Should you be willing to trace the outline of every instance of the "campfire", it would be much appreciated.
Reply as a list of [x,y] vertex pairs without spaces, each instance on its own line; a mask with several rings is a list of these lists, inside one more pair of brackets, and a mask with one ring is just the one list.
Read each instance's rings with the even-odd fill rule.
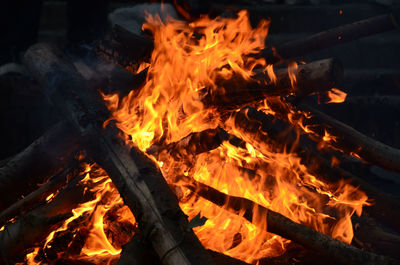
[[[390,212],[398,201],[340,167],[341,162],[353,158],[400,173],[400,151],[373,140],[331,117],[312,108],[304,102],[305,97],[314,96],[321,103],[342,103],[347,95],[341,90],[342,66],[337,60],[331,58],[310,62],[296,61],[292,59],[309,52],[391,29],[396,25],[392,17],[386,15],[347,25],[275,47],[264,45],[271,21],[261,20],[256,28],[251,27],[248,13],[244,10],[234,15],[211,18],[206,16],[190,21],[171,19],[163,21],[157,16],[149,15],[143,27],[146,37],[134,34],[117,25],[112,36],[98,43],[95,49],[97,63],[67,57],[58,47],[42,43],[32,46],[25,55],[26,66],[43,87],[43,91],[60,111],[62,121],[5,165],[0,179],[11,189],[7,199],[2,202],[0,247],[3,264],[69,264],[292,264],[298,262],[309,264],[330,261],[341,264],[397,264],[397,260],[354,243],[354,218],[374,218],[397,230],[398,223]],[[124,88],[107,89],[107,82],[97,66],[100,57],[129,71],[131,78]],[[23,185],[10,179],[22,180],[30,185]]]

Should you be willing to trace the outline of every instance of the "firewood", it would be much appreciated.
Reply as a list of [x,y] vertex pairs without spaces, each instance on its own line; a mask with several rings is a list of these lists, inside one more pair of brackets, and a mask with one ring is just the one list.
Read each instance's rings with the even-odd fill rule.
[[336,138],[328,143],[339,150],[355,156],[368,163],[380,166],[387,169],[397,172],[400,172],[400,150],[386,145],[363,134],[357,131],[351,127],[305,104],[301,104],[298,108],[312,115],[311,118],[305,120],[304,124],[311,127],[314,132],[321,138],[325,135],[325,131]]
[[118,25],[115,25],[113,29],[113,37],[110,39],[106,39],[99,42],[95,50],[97,54],[107,61],[112,62],[135,73],[139,67],[140,63],[149,59],[152,51],[154,47],[153,41],[149,38],[137,35],[129,31]]
[[[34,76],[48,89],[47,93],[54,103],[80,134],[83,139],[84,146],[90,155],[109,175],[125,203],[133,211],[141,229],[145,231],[158,255],[165,264],[214,264],[192,231],[187,231],[188,220],[179,207],[177,199],[168,186],[157,166],[148,158],[137,149],[132,148],[130,152],[120,135],[123,134],[111,124],[103,130],[102,124],[110,116],[101,97],[94,89],[87,86],[83,79],[74,69],[70,62],[55,48],[45,44],[36,44],[27,51],[24,57],[25,63]],[[135,154],[135,160],[130,156]]]
[[[284,216],[279,213],[275,212],[244,198],[227,195],[219,191],[201,183],[195,181],[190,177],[182,175],[178,178],[184,180],[190,190],[200,196],[229,211],[238,214],[250,222],[253,222],[253,216],[265,216],[267,219],[266,231],[278,235],[302,245],[319,253],[327,256],[343,264],[353,265],[362,264],[394,264],[398,264],[398,261],[391,258],[364,251],[316,231],[310,228],[297,223]],[[260,229],[266,229],[261,226]]]
[[[268,96],[283,96],[295,92],[305,95],[320,91],[328,90],[340,84],[343,76],[343,71],[341,63],[337,60],[331,59],[325,59],[298,66],[297,73],[297,83],[293,89],[287,69],[276,70],[277,82],[272,82],[265,73],[254,73],[254,75],[250,80],[246,80],[239,74],[235,74],[231,79],[217,78],[216,84],[222,88],[215,91],[211,90],[205,90],[206,96],[204,100],[207,105],[214,105],[226,108],[236,108],[257,100],[262,99]],[[135,34],[127,30],[117,24],[114,28],[114,37],[112,41],[104,41],[100,43],[96,50],[99,55],[105,59],[136,72],[140,60],[146,60],[150,55],[153,48],[152,40]]]
[[75,208],[80,204],[94,198],[91,195],[85,192],[85,187],[81,185],[76,185],[79,180],[75,179],[51,201],[40,206],[32,210],[18,218],[13,222],[6,224],[4,230],[0,231],[0,242],[1,248],[4,254],[3,259],[0,259],[0,264],[7,264],[5,260],[8,260],[13,258],[27,249],[36,245],[46,238],[48,234],[56,228],[59,223],[72,216],[71,210]]
[[324,59],[298,66],[298,70],[292,70],[296,75],[296,81],[293,88],[288,69],[281,69],[276,71],[276,82],[271,81],[265,73],[259,73],[253,76],[250,80],[245,80],[241,75],[235,75],[230,79],[217,79],[216,84],[225,89],[210,90],[205,100],[208,105],[221,106],[224,108],[235,108],[272,96],[284,96],[288,94],[295,93],[299,94],[303,96],[316,92],[321,92],[329,90],[340,85],[343,77],[343,69],[341,64],[338,60],[332,59]]
[[66,163],[68,163],[72,153],[77,149],[77,133],[71,129],[67,123],[63,122],[56,125],[24,150],[7,161],[0,169],[0,211],[11,205],[23,196],[36,189],[36,184],[44,182],[46,177],[50,176],[63,168]]
[[19,200],[6,209],[0,213],[0,226],[3,226],[7,221],[16,216],[27,211],[33,206],[44,199],[51,194],[55,192],[63,186],[67,181],[67,177],[71,172],[72,168],[66,168],[55,175],[45,184],[23,198]]
[[354,216],[352,217],[354,225],[354,242],[364,249],[371,251],[378,254],[391,256],[400,259],[399,247],[400,245],[400,236],[398,235],[389,233],[381,228],[374,219],[373,219],[364,215],[360,217]]
[[167,145],[159,145],[155,144],[146,150],[146,153],[155,157],[158,158],[161,153],[166,152],[168,156],[172,156],[175,160],[179,160],[183,158],[190,161],[189,156],[195,156],[201,153],[210,151],[220,146],[223,140],[227,140],[229,136],[225,131],[220,128],[214,129],[209,129],[199,132],[194,132],[183,138],[180,141],[171,143]]
[[393,15],[381,15],[334,28],[315,34],[305,38],[291,41],[280,45],[275,48],[270,48],[263,51],[263,57],[270,63],[276,63],[283,60],[299,57],[309,53],[340,44],[356,40],[365,37],[384,32],[396,29],[398,25]]
[[[271,115],[266,114],[253,108],[245,108],[239,112],[235,112],[233,117],[235,125],[235,129],[239,131],[244,140],[249,143],[262,152],[261,145],[266,144],[274,147],[276,152],[280,152],[289,151],[294,152],[301,158],[301,162],[306,165],[310,172],[322,178],[326,181],[331,183],[335,183],[341,178],[349,180],[356,186],[359,186],[361,190],[365,191],[369,198],[373,199],[373,205],[366,207],[365,211],[372,216],[383,222],[397,231],[400,231],[400,225],[398,221],[400,217],[400,200],[392,195],[383,192],[376,187],[366,182],[363,178],[349,172],[336,165],[332,165],[326,158],[322,157],[317,144],[312,141],[305,135],[298,136],[298,132],[288,123]],[[222,124],[229,133],[232,129],[226,124]],[[334,153],[335,157],[340,154]]]

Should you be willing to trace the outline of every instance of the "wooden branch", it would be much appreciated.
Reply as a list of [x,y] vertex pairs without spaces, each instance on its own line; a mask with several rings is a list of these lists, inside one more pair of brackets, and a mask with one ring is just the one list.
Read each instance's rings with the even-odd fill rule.
[[378,254],[391,256],[400,259],[399,247],[400,245],[400,236],[398,235],[389,233],[385,231],[377,224],[375,220],[364,215],[360,217],[354,216],[352,217],[354,225],[354,237],[353,241],[358,245],[364,249],[371,251]]
[[85,193],[85,188],[81,185],[76,185],[79,180],[75,179],[68,187],[64,189],[51,201],[42,205],[23,215],[14,222],[6,225],[4,230],[0,231],[0,245],[5,257],[0,258],[0,264],[6,264],[5,260],[8,260],[13,258],[27,249],[34,246],[46,238],[49,233],[55,229],[60,222],[65,220],[72,215],[71,211],[81,203],[82,203],[94,198],[89,193]]
[[335,45],[353,41],[365,37],[384,32],[396,29],[398,25],[393,15],[382,15],[370,18],[334,28],[327,30],[305,38],[291,41],[283,44],[276,47],[276,52],[272,48],[263,51],[263,56],[268,63],[276,63],[283,60],[299,57],[312,52],[331,47]]
[[76,131],[75,133],[65,121],[56,125],[24,150],[6,162],[0,169],[0,211],[4,209],[21,198],[22,195],[25,195],[37,188],[37,183],[43,183],[47,177],[62,169],[69,160],[72,154],[77,148],[78,144],[77,141],[78,139]]
[[[45,44],[37,44],[29,49],[25,55],[25,64],[38,80],[42,82],[48,90],[49,96],[84,139],[85,147],[89,154],[109,175],[125,203],[134,213],[139,225],[149,238],[156,252],[165,264],[213,264],[212,260],[201,245],[197,238],[191,230],[187,230],[188,220],[179,207],[177,199],[168,186],[157,166],[147,157],[134,147],[130,151],[121,138],[121,132],[112,125],[103,130],[102,123],[108,118],[109,114],[99,94],[93,88],[87,87],[83,79],[63,55],[55,48]],[[135,155],[135,160],[130,156]]]
[[[198,195],[231,212],[236,214],[240,213],[241,216],[250,222],[253,222],[253,216],[257,216],[256,219],[263,215],[267,220],[266,232],[273,233],[300,244],[319,253],[327,256],[341,263],[350,265],[367,264],[373,265],[374,264],[398,264],[398,261],[391,258],[377,255],[369,252],[363,251],[345,243],[334,239],[326,235],[307,227],[294,222],[281,214],[268,209],[249,200],[244,198],[227,195],[219,191],[201,183],[195,181],[189,177],[183,175],[178,177],[188,183],[187,187]],[[266,227],[260,226],[261,230]]]
[[[298,133],[295,128],[288,123],[271,115],[266,114],[253,108],[245,108],[239,112],[235,112],[233,117],[235,126],[235,130],[239,131],[243,140],[249,143],[262,152],[262,145],[274,146],[276,152],[282,152],[286,151],[295,152],[301,159],[301,163],[307,166],[310,172],[329,182],[334,183],[343,178],[351,181],[355,186],[359,186],[361,190],[365,191],[369,198],[373,200],[373,205],[365,209],[370,215],[383,222],[397,231],[400,231],[400,225],[398,221],[400,218],[400,200],[392,195],[383,192],[376,187],[366,182],[363,178],[353,174],[337,166],[332,166],[331,162],[321,156],[321,152],[318,148],[318,144],[312,141],[305,135],[300,135],[298,138]],[[226,124],[222,124],[229,133],[233,130]],[[333,155],[335,156],[340,155],[340,153]]]
[[230,79],[217,79],[216,84],[221,87],[225,88],[214,91],[210,91],[205,100],[208,105],[220,106],[224,108],[236,108],[267,97],[278,96],[284,96],[291,93],[296,93],[302,96],[317,92],[321,92],[329,90],[333,87],[337,87],[341,83],[343,76],[343,69],[341,64],[338,60],[332,59],[321,60],[298,66],[298,69],[293,71],[296,75],[296,83],[294,88],[289,75],[289,71],[287,68],[276,71],[276,82],[271,81],[265,73],[256,74],[251,80],[246,80],[240,75],[235,75]]
[[16,216],[27,211],[33,206],[41,201],[45,200],[46,197],[60,189],[65,183],[66,185],[68,175],[71,173],[72,168],[67,168],[58,173],[53,177],[45,184],[40,187],[39,188],[18,201],[3,211],[0,215],[0,227],[4,225],[7,221]]
[[335,138],[334,140],[329,142],[330,145],[341,150],[346,153],[355,155],[356,157],[359,156],[362,160],[372,164],[377,165],[396,172],[400,172],[400,150],[386,145],[363,134],[357,131],[351,127],[305,104],[301,104],[298,108],[312,115],[311,118],[305,120],[303,125],[310,126],[315,133],[320,137],[324,137],[326,131]]

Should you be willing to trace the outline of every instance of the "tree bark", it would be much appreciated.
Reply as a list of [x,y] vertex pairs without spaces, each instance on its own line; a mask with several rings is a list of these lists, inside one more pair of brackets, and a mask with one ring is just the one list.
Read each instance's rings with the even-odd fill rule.
[[[67,58],[56,49],[46,44],[37,44],[29,49],[25,55],[25,63],[36,78],[47,88],[47,92],[55,105],[59,107],[65,117],[69,120],[84,139],[83,143],[90,156],[107,172],[118,190],[126,205],[132,210],[141,228],[150,239],[155,250],[164,264],[213,264],[212,260],[201,245],[199,241],[192,231],[187,229],[188,222],[186,217],[180,209],[176,197],[169,188],[158,167],[135,147],[130,150],[121,138],[122,132],[110,125],[103,129],[103,123],[110,115],[98,93],[93,88],[87,87],[83,79],[75,70]],[[131,154],[135,155],[135,160],[132,159]]]

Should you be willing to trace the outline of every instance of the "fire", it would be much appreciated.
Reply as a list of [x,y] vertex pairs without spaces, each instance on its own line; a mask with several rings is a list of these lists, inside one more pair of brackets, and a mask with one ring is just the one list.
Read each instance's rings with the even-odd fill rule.
[[[257,222],[252,224],[216,206],[210,202],[197,196],[187,189],[178,176],[182,175],[189,176],[222,192],[235,196],[244,197],[268,208],[281,213],[295,221],[312,227],[317,230],[348,243],[352,241],[353,233],[350,216],[356,213],[361,215],[361,210],[367,199],[364,193],[344,182],[334,185],[324,183],[310,173],[295,154],[288,152],[278,153],[266,143],[259,142],[254,146],[247,144],[245,149],[224,142],[219,148],[194,156],[183,157],[181,161],[175,160],[165,151],[158,155],[158,162],[168,183],[173,186],[179,197],[182,210],[191,218],[200,213],[209,219],[203,226],[194,229],[201,242],[206,247],[249,262],[268,256],[282,255],[289,241],[278,236],[264,232],[267,226],[265,217],[259,217]],[[263,59],[252,56],[262,50],[268,33],[269,22],[264,20],[254,29],[250,26],[247,11],[240,11],[235,18],[218,18],[214,20],[205,17],[190,23],[171,19],[164,24],[158,17],[148,16],[148,22],[142,27],[153,33],[155,47],[150,61],[146,83],[138,93],[133,91],[123,99],[115,95],[103,95],[112,115],[111,119],[117,121],[117,126],[131,137],[131,142],[144,151],[153,145],[163,145],[178,141],[191,133],[213,128],[223,123],[229,128],[229,132],[248,142],[253,142],[248,136],[237,131],[231,119],[225,120],[217,109],[203,100],[209,96],[217,98],[225,96],[227,88],[220,86],[218,80],[231,78],[238,75],[245,80],[250,80],[256,71],[263,72],[273,83],[276,78],[271,65]],[[288,70],[293,87],[296,83],[297,63],[291,63]],[[325,141],[333,140],[327,133]],[[331,90],[340,97],[344,95]]]
[[325,103],[340,103],[344,102],[347,96],[347,94],[339,89],[336,88],[332,88],[332,89],[328,91],[328,97],[330,100]]
[[[87,193],[96,197],[80,205],[72,211],[73,215],[63,223],[60,227],[49,234],[42,248],[35,248],[31,253],[27,254],[26,259],[27,264],[42,264],[48,259],[52,260],[50,252],[52,248],[57,248],[57,259],[80,260],[89,260],[105,264],[109,264],[118,258],[121,251],[121,246],[129,241],[134,232],[135,226],[135,219],[128,207],[124,205],[122,199],[106,173],[96,165],[91,166],[87,165],[84,173],[85,177],[81,180],[79,184],[85,187]],[[116,231],[106,219],[111,214],[117,216],[116,220],[112,220],[118,224],[127,226],[131,230],[123,235],[119,234],[117,239],[109,236],[122,231]],[[60,239],[68,233],[73,239],[60,251],[58,246]],[[83,240],[83,244],[77,253],[74,249],[74,239]],[[44,250],[42,256],[43,261],[35,259],[40,249]],[[81,226],[80,223],[87,224]]]
[[[148,68],[146,83],[137,91],[132,91],[124,98],[115,95],[102,95],[112,115],[109,120],[115,120],[118,127],[127,135],[127,143],[136,145],[144,152],[153,146],[163,146],[178,141],[192,133],[212,129],[222,125],[232,134],[247,142],[245,146],[236,146],[226,141],[215,149],[195,155],[189,155],[176,159],[165,148],[154,158],[162,170],[164,176],[179,198],[181,207],[190,219],[200,213],[208,219],[204,225],[193,229],[205,247],[248,262],[253,262],[264,257],[284,254],[288,240],[267,232],[266,216],[255,216],[252,224],[240,217],[241,213],[235,215],[198,196],[187,188],[180,176],[187,176],[229,195],[243,197],[272,210],[280,213],[297,222],[350,244],[353,236],[351,217],[354,213],[360,215],[368,198],[365,194],[344,181],[334,184],[325,183],[307,169],[296,154],[286,151],[277,152],[275,147],[265,142],[258,141],[235,127],[234,121],[209,102],[207,98],[224,98],[229,88],[220,86],[220,81],[239,76],[244,80],[251,80],[255,74],[264,73],[272,83],[276,78],[273,67],[264,59],[253,56],[262,50],[268,33],[269,21],[262,20],[256,28],[252,28],[246,11],[240,11],[235,18],[217,18],[213,20],[206,16],[189,23],[172,19],[164,23],[157,17],[150,16],[143,28],[153,33],[154,48]],[[51,248],[57,236],[70,230],[82,218],[89,215],[87,237],[78,255],[71,255],[68,251],[60,252],[57,256],[77,259],[96,258],[111,261],[119,255],[122,244],[129,240],[129,236],[113,240],[105,231],[111,229],[106,217],[111,211],[119,218],[113,222],[127,223],[134,227],[135,219],[122,200],[104,171],[95,166],[87,170],[87,176],[81,181],[96,198],[81,205],[73,211],[73,216],[47,237],[44,250]],[[291,63],[288,68],[292,86],[296,85],[297,63]],[[27,256],[28,264],[36,264],[32,257],[38,253],[36,248],[34,253]],[[326,133],[323,141],[334,141],[334,137]],[[345,97],[335,90],[331,91],[337,95],[332,101]],[[275,114],[266,104],[263,111]],[[288,119],[297,124],[292,112]],[[72,233],[78,236],[79,229]]]

